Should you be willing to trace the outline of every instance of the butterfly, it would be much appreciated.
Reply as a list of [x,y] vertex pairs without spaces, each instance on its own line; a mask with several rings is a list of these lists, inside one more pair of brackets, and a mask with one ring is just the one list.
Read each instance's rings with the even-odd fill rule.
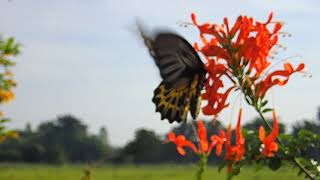
[[161,113],[161,120],[166,119],[171,123],[174,122],[185,122],[189,111],[194,120],[198,116],[201,104],[201,91],[205,83],[206,71],[203,63],[197,53],[189,42],[181,36],[176,33],[168,31],[162,31],[156,32],[153,36],[149,35],[138,25],[138,28],[146,46],[148,49],[150,54],[159,70],[162,81],[154,91],[154,95],[152,99],[153,102],[156,106],[156,112]]

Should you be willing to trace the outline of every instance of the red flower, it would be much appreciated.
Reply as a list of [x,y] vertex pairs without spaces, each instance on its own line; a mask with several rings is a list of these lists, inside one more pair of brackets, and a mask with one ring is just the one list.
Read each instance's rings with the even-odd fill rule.
[[231,124],[228,126],[226,138],[225,148],[226,152],[225,155],[225,160],[233,160],[233,156],[234,152],[231,144],[231,128],[232,128]]
[[278,144],[275,142],[277,137],[279,133],[279,130],[278,121],[274,110],[273,112],[273,129],[271,133],[266,137],[265,136],[265,130],[263,126],[260,126],[259,131],[259,138],[263,145],[262,154],[263,154],[268,157],[273,157],[275,152],[277,152],[278,148]]
[[270,88],[275,85],[282,86],[286,84],[292,74],[300,71],[304,68],[304,64],[300,64],[295,70],[290,63],[284,64],[284,70],[279,70],[269,74],[264,80],[261,76],[271,64],[270,57],[272,48],[278,43],[278,34],[284,24],[273,20],[273,14],[270,13],[266,22],[255,21],[252,17],[244,16],[239,16],[233,26],[230,26],[228,18],[224,18],[222,25],[206,23],[204,24],[199,24],[194,13],[191,16],[193,24],[200,30],[200,38],[202,42],[202,48],[196,42],[194,48],[203,54],[207,60],[206,68],[209,75],[206,80],[205,92],[201,97],[209,102],[202,110],[205,115],[216,115],[229,105],[226,102],[229,94],[233,88],[232,84],[225,92],[220,91],[224,86],[223,77],[227,77],[227,79],[231,80],[234,86],[241,84],[245,92],[252,93],[250,96],[255,96],[255,98],[263,97]]
[[224,142],[225,142],[225,132],[222,130],[219,131],[219,136],[215,135],[212,135],[210,139],[211,139],[212,142],[209,148],[208,152],[210,155],[210,153],[214,146],[216,146],[216,155],[219,156],[221,155]]
[[221,76],[228,72],[228,69],[223,64],[219,64],[214,60],[208,60],[208,63],[206,64],[206,68],[208,72],[209,76],[206,81],[205,90],[205,91],[202,95],[202,99],[207,100],[208,104],[202,109],[204,114],[207,115],[216,115],[229,105],[226,102],[227,98],[229,94],[233,89],[235,87],[231,87],[224,92],[222,93],[220,92],[224,85],[221,79]]
[[[192,17],[193,24],[200,30],[200,36],[204,45],[201,49],[197,46],[198,50],[208,57],[215,57],[223,59],[226,61],[229,67],[236,66],[234,65],[241,66],[241,59],[248,62],[244,64],[249,64],[250,70],[255,69],[257,77],[268,67],[270,63],[267,59],[273,46],[276,45],[278,38],[277,34],[283,25],[277,21],[273,27],[273,30],[269,30],[273,15],[271,13],[266,23],[262,23],[254,20],[253,18],[245,16],[239,16],[231,29],[227,18],[224,18],[224,23],[221,25],[206,23],[200,26],[196,20],[196,16],[193,12]],[[208,35],[213,36],[209,42],[203,35]]]
[[195,145],[190,141],[186,139],[184,135],[180,135],[176,137],[174,133],[172,132],[171,131],[168,135],[168,137],[169,141],[170,141],[176,144],[177,151],[182,155],[184,156],[186,153],[184,149],[184,147],[188,147],[194,151],[196,153],[198,153],[198,151]]
[[[273,15],[271,12],[266,23],[259,22],[250,17],[244,16],[239,16],[231,28],[229,24],[229,20],[225,17],[222,25],[205,23],[201,25],[197,21],[196,16],[193,12],[191,16],[193,24],[200,30],[200,37],[203,44],[201,48],[196,42],[194,47],[204,55],[208,61],[206,68],[209,75],[206,81],[206,85],[205,92],[202,96],[203,99],[208,101],[208,103],[203,109],[203,113],[206,115],[216,115],[229,105],[226,102],[229,94],[234,87],[232,86],[222,93],[221,89],[225,86],[221,78],[226,77],[236,84],[233,78],[239,76],[239,73],[245,69],[254,72],[254,77],[247,77],[242,79],[251,80],[249,84],[253,85],[258,84],[255,82],[271,63],[268,59],[271,50],[278,41],[278,33],[282,26],[282,24],[278,22],[272,22]],[[264,82],[260,86],[260,94],[264,94],[266,90],[275,84],[280,84],[284,82],[270,81],[271,77]],[[269,28],[271,24],[274,24],[273,29]]]
[[238,120],[236,128],[236,146],[234,147],[235,155],[236,153],[235,160],[236,162],[241,160],[243,157],[245,153],[245,140],[242,134],[241,127],[242,110],[242,108],[241,107],[239,112],[238,119]]
[[208,147],[207,132],[205,127],[202,121],[198,121],[198,133],[200,148],[201,152],[206,152],[208,151]]
[[[302,62],[295,70],[293,67],[290,63],[285,63],[284,66],[284,70],[281,70],[275,71],[268,75],[263,81],[259,82],[258,87],[260,87],[256,90],[258,90],[258,96],[264,96],[268,89],[269,89],[275,85],[283,86],[288,82],[289,78],[293,73],[302,71],[304,69],[304,65]],[[282,77],[285,79],[280,79],[280,77]]]
[[222,146],[224,142],[224,133],[221,129],[219,137],[217,135],[216,137],[212,136],[211,138],[212,142],[209,144],[207,137],[207,132],[205,126],[202,121],[198,121],[198,133],[197,133],[199,140],[199,149],[190,141],[185,138],[185,136],[181,135],[180,135],[176,137],[174,133],[172,132],[169,133],[168,136],[169,141],[175,143],[177,147],[178,152],[182,155],[184,156],[186,153],[183,147],[187,147],[194,151],[195,153],[199,153],[209,155],[211,152],[213,147],[217,145],[217,155],[220,155],[222,150]]
[[224,93],[219,93],[216,87],[215,86],[217,83],[210,86],[211,85],[206,86],[206,91],[204,95],[203,96],[202,95],[203,99],[208,99],[208,104],[204,107],[203,108],[203,113],[206,115],[216,115],[229,105],[230,104],[226,104],[226,100],[229,94],[233,89],[235,87],[231,87]]
[[[236,128],[236,145],[234,146],[231,145],[231,123],[229,126],[227,132],[225,147],[226,149],[225,160],[233,161],[234,160],[236,162],[240,161],[244,157],[245,151],[245,140],[242,134],[241,129],[242,107],[239,112],[237,125]],[[232,164],[229,163],[227,168],[228,172],[230,172]]]

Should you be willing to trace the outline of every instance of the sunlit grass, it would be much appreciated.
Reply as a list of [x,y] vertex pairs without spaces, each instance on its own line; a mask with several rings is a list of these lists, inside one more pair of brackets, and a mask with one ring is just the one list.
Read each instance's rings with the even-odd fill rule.
[[[191,165],[175,165],[135,166],[110,166],[106,165],[101,167],[95,167],[91,169],[92,175],[94,180],[191,180],[195,179],[194,175],[196,169]],[[68,165],[60,166],[40,165],[18,164],[0,164],[0,180],[61,180],[59,179],[68,180],[79,180],[84,175],[83,171],[86,166],[84,165]],[[274,172],[267,169],[263,169],[256,172],[254,168],[250,167],[246,167],[241,170],[241,174],[233,179],[240,180],[289,180],[300,180],[305,179],[301,176],[297,176],[297,171],[290,168],[283,168]],[[204,179],[225,179],[226,177],[225,169],[223,169],[221,173],[218,172],[216,167],[209,167],[205,174]]]

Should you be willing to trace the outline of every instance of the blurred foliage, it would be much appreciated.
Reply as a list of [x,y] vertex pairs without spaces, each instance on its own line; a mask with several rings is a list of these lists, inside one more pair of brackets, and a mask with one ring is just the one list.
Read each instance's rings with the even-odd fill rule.
[[[0,37],[0,104],[8,103],[14,99],[14,94],[12,90],[16,85],[16,83],[13,78],[14,75],[11,71],[11,66],[15,66],[15,62],[11,59],[16,56],[20,53],[20,46],[19,44],[15,42],[14,38],[2,39],[4,38]],[[6,118],[4,112],[0,110],[0,142],[2,142],[7,138],[18,138],[19,136],[17,132],[10,130],[6,130],[5,125],[6,122],[10,121],[10,119]]]
[[[182,163],[187,164],[198,161],[198,157],[194,153],[188,152],[185,157],[179,155],[174,144],[170,143],[166,143],[167,134],[161,135],[156,134],[154,131],[146,129],[138,129],[133,138],[128,143],[121,147],[110,147],[107,129],[103,126],[96,135],[92,135],[88,134],[87,127],[82,121],[75,117],[70,115],[59,116],[53,120],[41,123],[36,129],[32,128],[31,124],[26,124],[24,130],[18,131],[21,136],[21,139],[9,139],[0,145],[0,162],[30,162],[60,164],[66,162],[101,162],[119,164],[129,164],[127,163],[142,164],[177,163]],[[259,126],[255,119],[243,125],[243,133],[246,139],[246,150],[245,160],[233,165],[233,169],[234,175],[239,172],[241,167],[246,164],[255,165],[257,170],[265,166],[273,170],[277,170],[281,165],[287,164],[286,160],[295,156],[308,168],[316,171],[320,161],[319,157],[320,143],[319,135],[306,130],[306,126],[311,122],[320,122],[319,118],[314,121],[305,121],[309,123],[296,124],[293,129],[292,133],[287,134],[283,134],[279,137],[286,144],[282,145],[274,158],[268,158],[261,155],[261,142],[258,138],[257,129]],[[170,130],[177,134],[185,134],[187,138],[196,141],[194,136],[192,127],[190,123],[182,123]],[[219,129],[225,129],[225,127],[217,121],[211,122],[206,121],[205,125],[208,131],[207,135],[217,134]],[[213,164],[220,164],[221,170],[226,164],[223,158],[225,156],[217,157],[213,152],[208,159],[208,163]],[[313,166],[311,161],[302,160],[313,157]],[[320,123],[315,123],[316,129],[320,129]],[[286,124],[282,124],[284,130]],[[231,142],[235,142],[234,138]]]
[[19,131],[21,138],[19,139],[10,139],[0,144],[0,161],[27,162],[38,162],[56,164],[60,164],[66,162],[92,162],[105,161],[110,156],[111,148],[106,138],[107,131],[104,129],[102,134],[94,135],[87,134],[87,126],[82,123],[79,119],[70,115],[58,116],[57,119],[50,121],[41,123],[36,131],[32,131],[30,124],[27,124],[24,130]]
[[[243,131],[246,141],[246,152],[244,160],[237,163],[232,167],[232,171],[229,174],[229,178],[238,175],[243,165],[248,164],[255,165],[258,171],[264,167],[269,167],[271,170],[276,171],[284,165],[285,166],[291,164],[293,168],[297,168],[298,172],[298,175],[303,175],[307,178],[318,179],[320,176],[320,130],[320,109],[319,107],[318,114],[315,120],[305,120],[300,122],[293,125],[291,133],[281,133],[278,140],[279,149],[274,157],[266,157],[261,154],[262,145],[257,131],[258,127],[257,119],[243,126],[244,127]],[[283,130],[285,129],[285,124],[280,125],[279,123],[281,132],[281,125]],[[220,166],[221,169],[226,166],[227,163],[225,163]],[[310,177],[306,176],[305,172],[309,172]]]

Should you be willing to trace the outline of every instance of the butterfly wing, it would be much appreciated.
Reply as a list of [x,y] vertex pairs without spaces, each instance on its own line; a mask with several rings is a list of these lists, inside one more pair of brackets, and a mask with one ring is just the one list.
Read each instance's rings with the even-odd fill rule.
[[180,122],[186,120],[188,111],[190,111],[193,118],[196,118],[199,112],[201,98],[200,94],[204,83],[206,71],[200,58],[191,45],[182,37],[174,33],[168,32],[161,32],[156,34],[154,38],[147,37],[141,30],[141,34],[160,72],[160,74],[163,80],[154,92],[153,102],[156,104],[156,111],[161,113],[161,119],[168,119],[170,123],[175,121]]

